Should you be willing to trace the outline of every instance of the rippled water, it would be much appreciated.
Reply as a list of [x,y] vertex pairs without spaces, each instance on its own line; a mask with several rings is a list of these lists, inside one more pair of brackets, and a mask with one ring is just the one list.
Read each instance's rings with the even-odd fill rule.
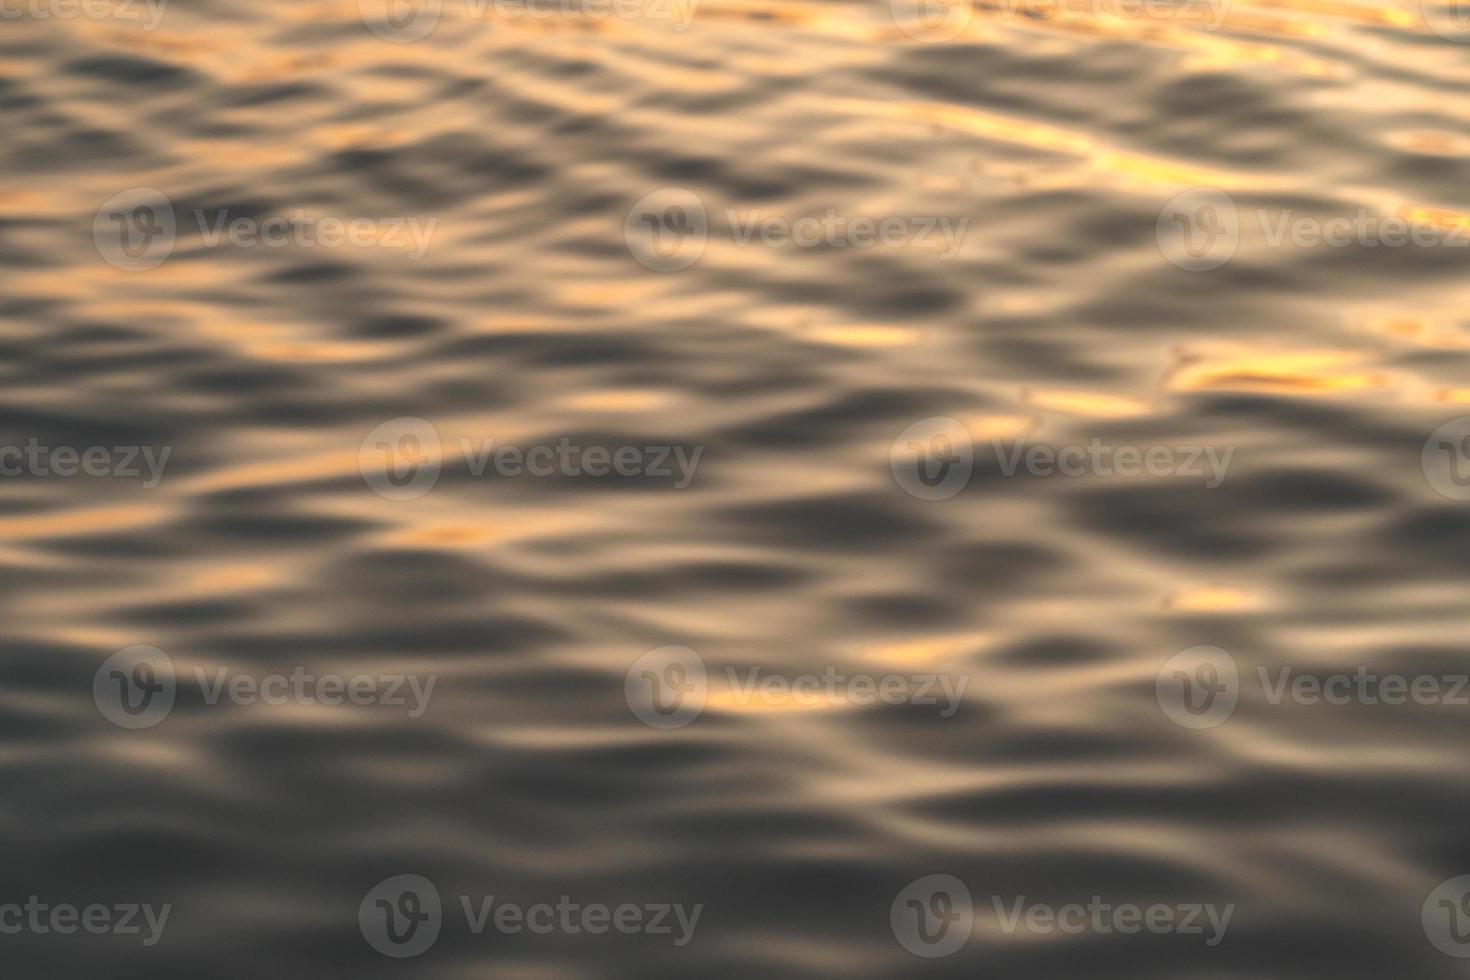
[[[444,0],[436,23],[361,15],[357,2],[173,0],[150,30],[142,0],[69,17],[67,0],[11,0],[0,39],[4,364],[0,446],[37,451],[0,482],[4,902],[169,904],[163,935],[61,933],[0,914],[5,977],[777,977],[1464,978],[1468,711],[1456,698],[1272,697],[1281,676],[1390,675],[1452,683],[1465,672],[1470,496],[1430,434],[1470,410],[1465,230],[1470,206],[1470,52],[1448,9],[1328,0],[1183,4],[985,2],[925,11],[873,1],[716,0],[557,12]],[[459,901],[702,906],[694,933],[473,930]],[[1233,907],[1226,934],[1007,925],[1012,908],[1094,902]],[[280,675],[433,681],[426,704],[250,697],[250,686]],[[379,883],[409,873],[432,883],[444,907],[437,942],[414,957],[380,954],[387,915],[422,910]],[[636,449],[630,472],[508,472],[487,450]],[[897,677],[898,698],[782,693],[783,682]],[[969,941],[930,949],[904,916],[973,909]],[[170,683],[167,716],[105,710],[109,694]],[[1337,245],[1277,231],[1356,221]],[[1393,220],[1426,234],[1407,246],[1382,241]],[[66,447],[103,469],[64,477]],[[198,679],[245,678],[223,697]],[[957,699],[925,704],[924,678]]]

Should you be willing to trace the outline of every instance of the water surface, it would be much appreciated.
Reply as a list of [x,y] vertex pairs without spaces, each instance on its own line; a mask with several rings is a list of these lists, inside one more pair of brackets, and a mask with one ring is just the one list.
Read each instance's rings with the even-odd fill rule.
[[[976,4],[948,40],[879,2],[701,1],[690,18],[526,15],[446,0],[437,26],[412,44],[374,34],[353,2],[173,0],[154,30],[110,17],[8,19],[0,45],[3,446],[172,448],[161,480],[20,475],[0,482],[3,901],[172,903],[164,938],[23,933],[0,937],[7,976],[144,978],[1071,977],[1169,979],[1465,977],[1420,923],[1426,895],[1470,867],[1466,706],[1271,703],[1257,670],[1447,676],[1465,672],[1470,511],[1425,479],[1424,440],[1470,404],[1465,249],[1272,244],[1254,215],[1399,219],[1453,233],[1470,209],[1470,51],[1408,4],[1283,0],[1130,15],[1124,5]],[[307,672],[436,677],[432,701],[417,718],[392,705],[210,704],[185,683],[165,721],[136,731],[113,726],[93,704],[93,679],[108,656],[139,644],[163,650],[181,676]],[[456,910],[460,895],[519,902],[703,904],[692,942],[656,935],[472,934]],[[1232,904],[1236,911],[1218,946],[1188,935],[1005,932],[992,900]],[[951,717],[923,704],[743,701],[728,681],[753,669],[784,678],[827,671],[969,678]],[[496,475],[461,448],[508,444],[700,448],[693,478]],[[1006,473],[1003,452],[1025,446],[1209,447],[1233,451],[1226,476]],[[438,942],[412,960],[381,956],[363,939],[358,906],[378,882],[405,873],[434,881],[447,909]],[[961,246],[740,243],[749,220],[827,216],[966,222]],[[928,874],[954,875],[974,897],[974,936],[948,957],[915,957],[894,936],[889,910],[906,885]],[[1200,645],[1226,650],[1240,669],[1238,704],[1225,724],[1190,729],[1161,709],[1156,681],[1169,657]],[[664,646],[689,647],[709,669],[705,710],[682,728],[643,725],[624,697],[629,666]],[[433,222],[426,250],[391,243],[247,245],[209,237],[218,217]],[[152,269],[116,268],[93,239],[99,208],[137,187],[164,194],[178,218],[171,255]],[[1176,196],[1205,186],[1228,193],[1243,229],[1233,258],[1209,272],[1182,268],[1159,219]],[[682,271],[649,269],[625,236],[630,208],[671,187],[705,207],[704,252]],[[375,492],[360,468],[365,437],[403,417],[426,420],[440,440],[433,489],[407,500]],[[973,470],[958,493],[923,500],[894,443],[910,425],[952,418],[973,441]]]

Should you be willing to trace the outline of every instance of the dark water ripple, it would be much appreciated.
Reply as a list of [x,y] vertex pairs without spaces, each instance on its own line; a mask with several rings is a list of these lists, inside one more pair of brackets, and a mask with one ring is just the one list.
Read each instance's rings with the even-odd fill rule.
[[[1206,274],[1175,268],[1159,245],[1159,210],[1192,187],[1223,188],[1245,215],[1405,217],[1444,231],[1470,223],[1470,54],[1405,3],[1232,2],[1218,31],[1182,15],[1049,14],[1038,4],[975,4],[967,32],[943,44],[915,41],[880,3],[704,0],[686,32],[637,18],[474,16],[454,0],[425,40],[396,45],[366,30],[355,2],[171,2],[155,31],[108,18],[8,18],[0,45],[1,446],[170,447],[162,480],[9,475],[0,484],[0,747],[4,901],[171,903],[158,946],[128,935],[0,934],[5,977],[735,977],[1458,978],[1466,968],[1427,939],[1419,914],[1432,889],[1470,870],[1465,705],[1270,704],[1256,670],[1463,675],[1470,513],[1424,477],[1424,439],[1470,404],[1466,251],[1443,246],[1276,247],[1253,229],[1229,264]],[[432,674],[438,687],[421,718],[389,706],[214,704],[186,684],[162,725],[130,732],[103,719],[88,692],[104,659],[137,643],[165,650],[179,672]],[[470,934],[457,895],[535,902],[703,904],[698,930],[685,948],[660,935]],[[952,718],[920,704],[741,706],[723,683],[725,667],[776,674],[934,671],[969,682]],[[1116,903],[1235,903],[1228,935],[1215,947],[1191,935],[1004,933],[990,896],[1061,905],[1098,895]],[[501,445],[698,446],[703,456],[688,488],[645,477],[486,476],[452,446],[489,437]],[[948,261],[923,248],[737,247],[738,216],[826,213],[967,219],[964,247]],[[1233,446],[1225,480],[1009,474],[990,440],[1034,445]],[[435,222],[421,259],[398,247],[237,247],[212,241],[193,214],[251,221],[326,215]],[[696,649],[711,671],[711,703],[693,725],[665,732],[638,723],[624,697],[624,674],[642,653],[669,644]],[[431,878],[448,906],[439,942],[415,960],[382,957],[363,940],[356,909],[375,884],[404,872]],[[692,190],[709,207],[709,247],[692,269],[663,275],[633,261],[622,227],[634,202],[667,186]],[[962,879],[975,897],[976,935],[954,956],[920,959],[894,940],[889,906],[910,881],[938,872]],[[1174,724],[1156,701],[1156,676],[1172,654],[1202,644],[1226,649],[1241,669],[1241,700],[1227,724],[1200,732]],[[98,256],[92,219],[112,196],[138,186],[163,191],[180,217],[173,254],[156,270],[123,272]],[[933,415],[959,419],[975,440],[974,471],[961,494],[931,502],[902,492],[889,453],[903,429]],[[365,486],[358,449],[373,427],[403,416],[431,420],[446,446],[433,493],[387,500]]]

